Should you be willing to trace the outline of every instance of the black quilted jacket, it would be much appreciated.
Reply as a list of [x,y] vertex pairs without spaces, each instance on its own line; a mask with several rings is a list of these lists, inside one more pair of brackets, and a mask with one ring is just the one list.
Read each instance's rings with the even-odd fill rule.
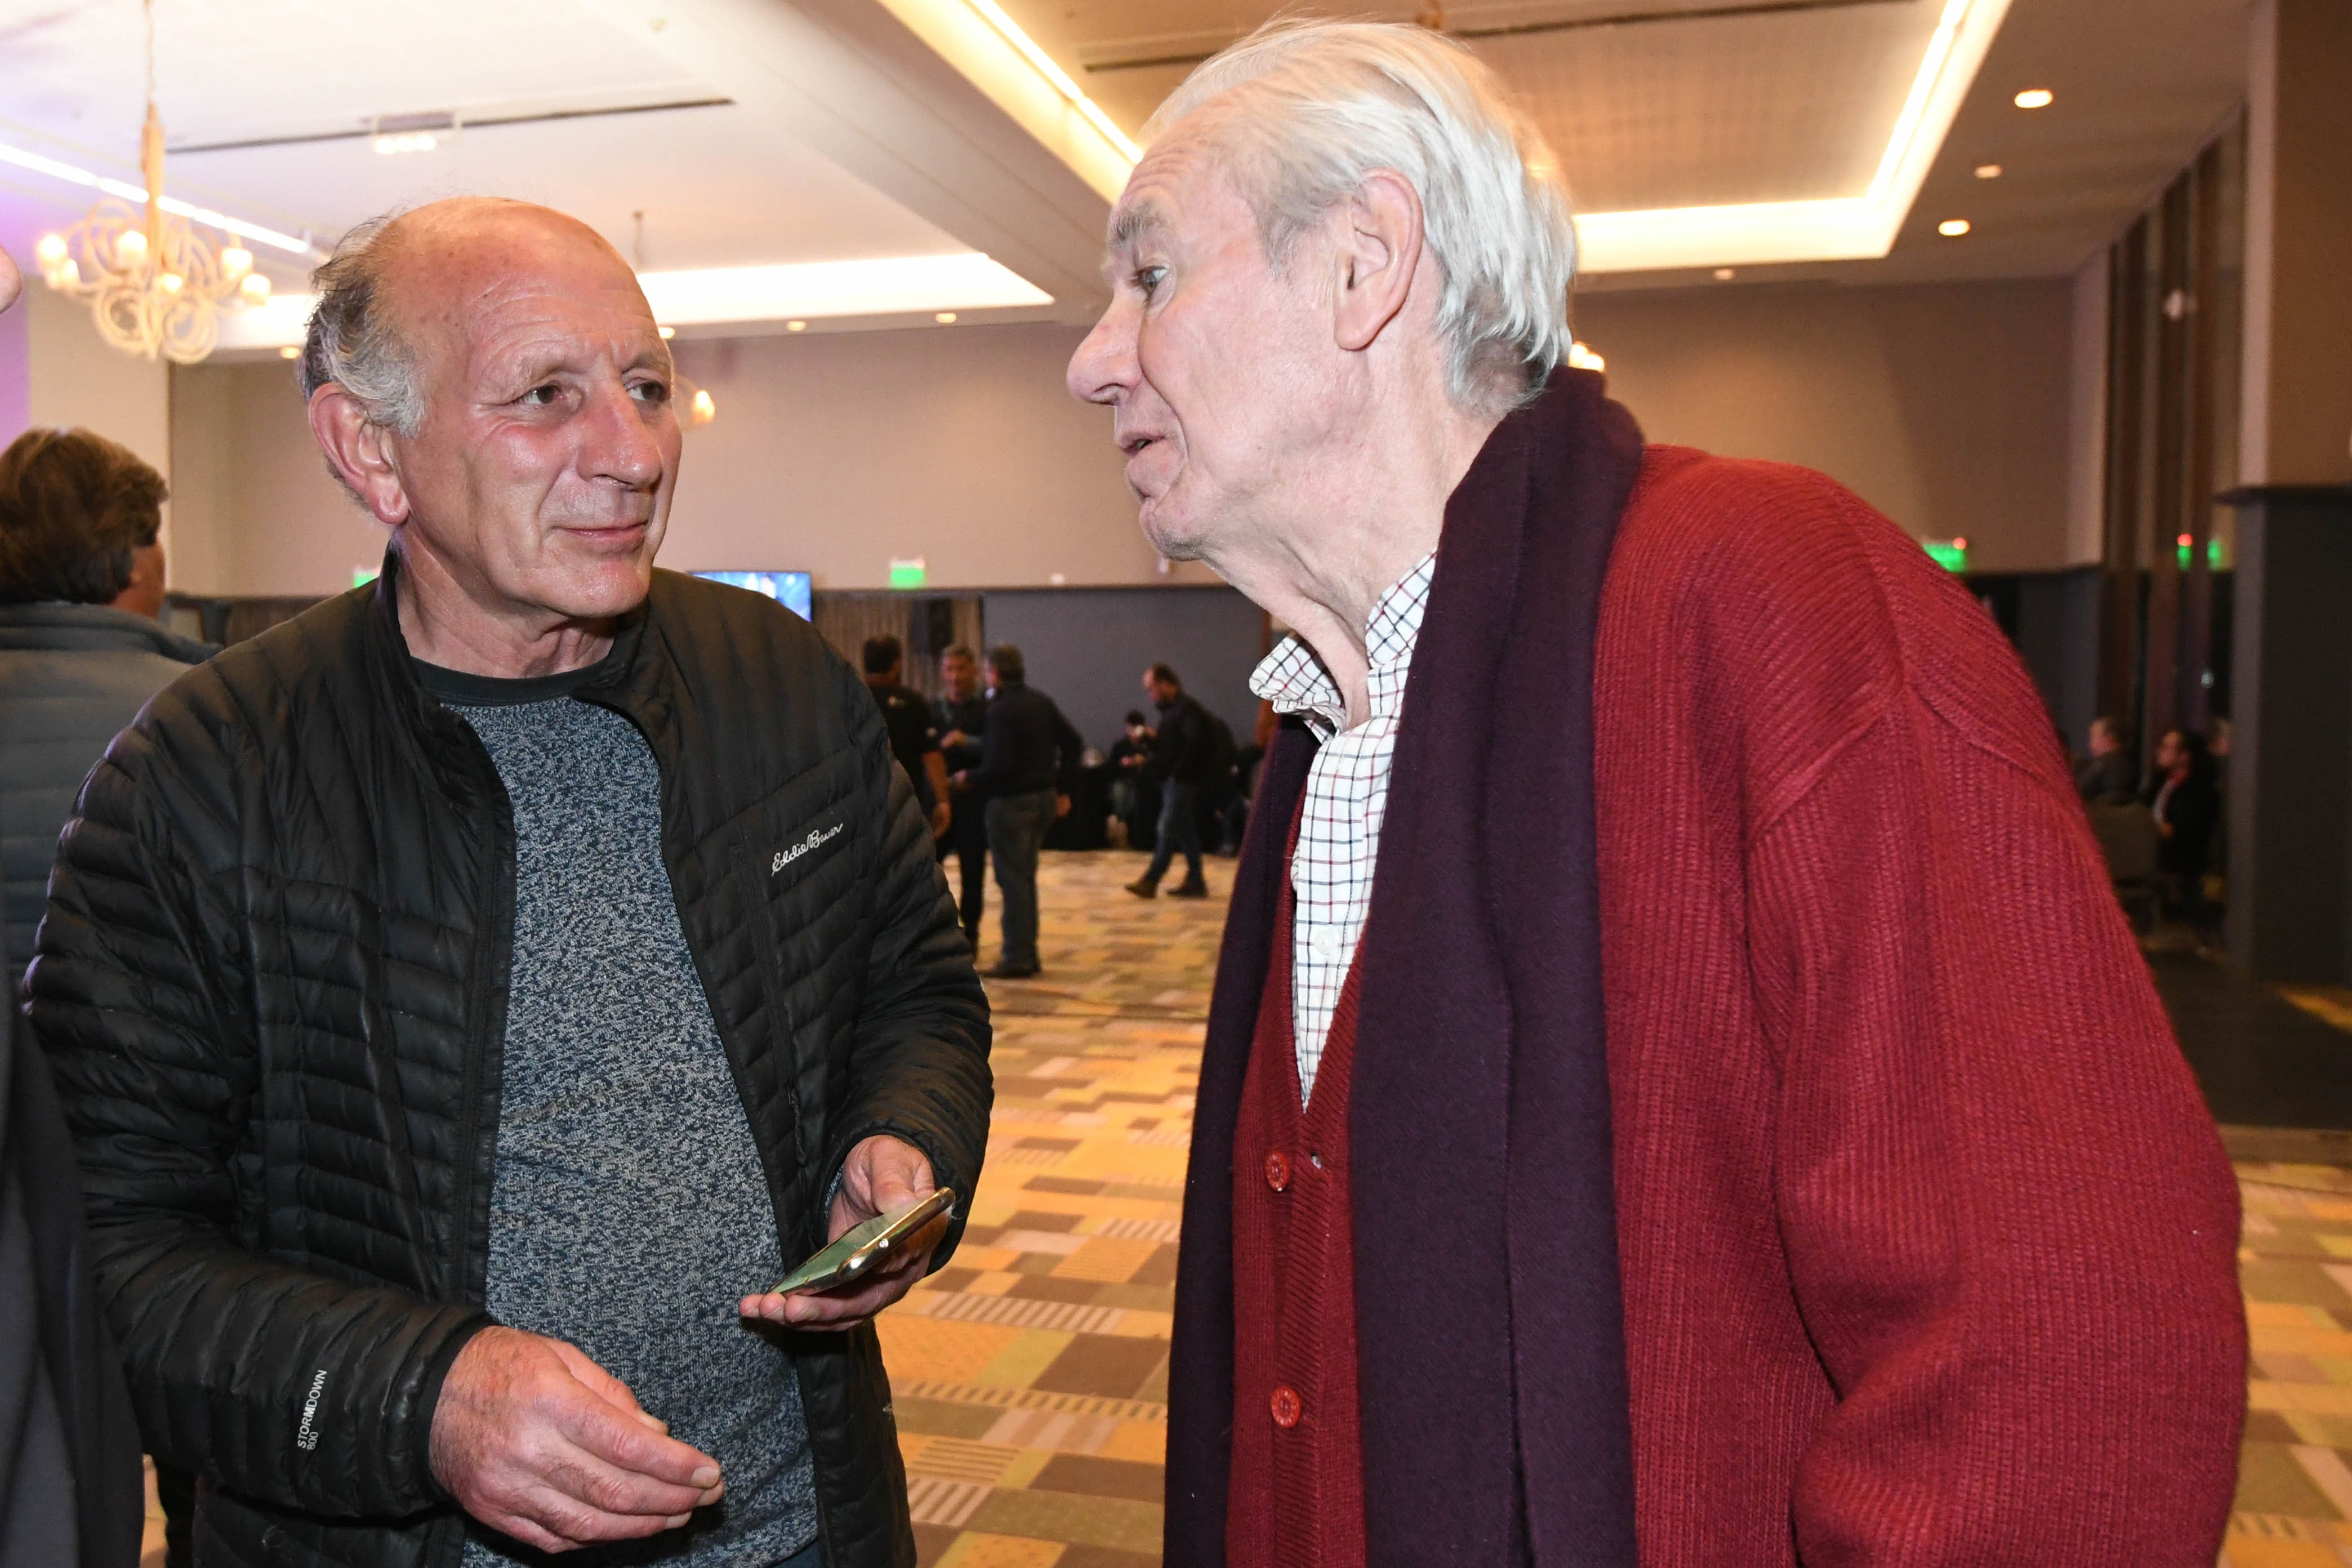
[[[95,1258],[150,1451],[200,1474],[197,1561],[210,1564],[454,1565],[461,1520],[428,1469],[429,1422],[445,1370],[480,1326],[512,912],[513,837],[506,796],[485,749],[415,679],[391,605],[386,576],[229,651],[175,682],[110,746],[64,840],[27,992],[84,1163]],[[798,617],[754,594],[657,572],[650,597],[578,697],[631,719],[660,763],[664,854],[684,929],[753,1127],[786,1257],[813,1249],[831,1175],[857,1139],[888,1130],[924,1150],[942,1184],[969,1194],[982,1162],[991,1094],[987,1008],[923,825],[865,687]],[[872,1328],[795,1345],[828,1563],[838,1568],[912,1564],[914,1552],[884,1370]]]

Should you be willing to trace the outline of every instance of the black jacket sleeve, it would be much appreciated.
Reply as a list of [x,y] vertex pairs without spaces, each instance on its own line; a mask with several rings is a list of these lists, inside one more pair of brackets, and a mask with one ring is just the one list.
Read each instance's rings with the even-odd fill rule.
[[877,725],[858,741],[867,753],[869,787],[886,801],[880,845],[875,862],[875,924],[851,1054],[848,1091],[827,1167],[836,1173],[859,1141],[884,1132],[919,1148],[929,1161],[936,1183],[958,1194],[957,1214],[948,1237],[932,1256],[933,1268],[945,1265],[961,1234],[984,1154],[992,1095],[990,1010],[929,831],[903,771],[894,764]]
[[257,1159],[267,1115],[256,1101],[257,1036],[243,1004],[234,900],[242,896],[229,738],[181,734],[178,745],[138,727],[120,737],[91,777],[65,835],[28,984],[30,1023],[48,1058],[82,1166],[94,1265],[149,1452],[255,1500],[334,1516],[388,1516],[415,1512],[444,1499],[427,1464],[430,1421],[443,1373],[487,1315],[383,1286],[346,1283],[257,1246],[255,1216],[238,1213],[235,1167]]

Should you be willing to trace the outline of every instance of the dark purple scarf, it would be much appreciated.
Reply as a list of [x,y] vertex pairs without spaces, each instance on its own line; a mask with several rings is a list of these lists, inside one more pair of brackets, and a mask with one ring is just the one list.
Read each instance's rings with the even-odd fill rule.
[[[1408,680],[1367,927],[1350,1114],[1356,1284],[1368,1538],[1372,1568],[1628,1567],[1635,1561],[1628,1399],[1619,1278],[1595,865],[1591,686],[1601,590],[1618,520],[1640,470],[1643,437],[1596,374],[1562,371],[1536,403],[1501,423],[1448,502],[1430,602]],[[1271,751],[1234,884],[1203,1057],[1183,1218],[1171,1363],[1165,1560],[1169,1568],[1223,1564],[1233,1404],[1232,1155],[1254,1022],[1268,967],[1284,842],[1316,743],[1293,725]]]

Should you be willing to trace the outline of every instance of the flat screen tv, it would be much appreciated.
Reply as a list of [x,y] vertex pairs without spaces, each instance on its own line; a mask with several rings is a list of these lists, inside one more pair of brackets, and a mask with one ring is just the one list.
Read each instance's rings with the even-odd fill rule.
[[784,571],[716,570],[694,572],[696,576],[741,587],[772,598],[805,619],[813,618],[812,577],[808,572]]

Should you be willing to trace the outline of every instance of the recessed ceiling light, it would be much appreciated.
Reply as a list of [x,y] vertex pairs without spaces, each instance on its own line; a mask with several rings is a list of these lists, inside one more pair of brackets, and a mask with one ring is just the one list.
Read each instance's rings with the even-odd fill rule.
[[660,325],[657,330],[660,337],[666,341],[673,339],[676,333],[676,327],[668,325]]
[[1736,277],[1736,268],[1727,267],[1715,268],[1713,275],[1717,281],[1730,281]]
[[935,314],[935,321],[940,324],[953,324],[958,319],[957,313],[953,311],[940,311]]
[[2000,178],[2003,173],[2001,164],[1990,163],[1976,166],[1974,172],[1975,177],[1984,181]]
[[292,360],[299,357],[301,351],[298,345],[282,345],[278,352],[282,359]]
[[2041,88],[2024,89],[2016,94],[2014,100],[2017,107],[2026,110],[2034,110],[2049,106],[2054,100],[2054,94],[2051,89]]
[[786,322],[786,330],[791,332],[801,332],[806,330],[807,322],[803,320],[793,320]]
[[1970,232],[1971,226],[1969,220],[1962,218],[1946,219],[1938,225],[1938,233],[1948,237],[1958,237]]

